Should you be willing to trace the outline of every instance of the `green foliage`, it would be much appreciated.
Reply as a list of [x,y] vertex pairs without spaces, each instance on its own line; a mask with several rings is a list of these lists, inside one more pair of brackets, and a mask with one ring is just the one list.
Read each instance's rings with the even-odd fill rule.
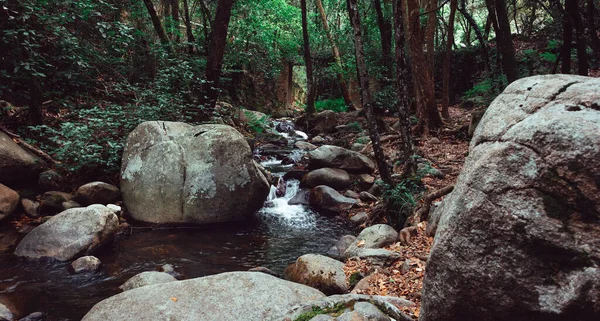
[[311,311],[302,314],[295,319],[295,321],[307,321],[313,318],[318,315],[325,314],[329,314],[335,317],[340,315],[346,310],[346,306],[340,303],[339,303],[331,307],[322,308],[317,306],[313,306]]
[[361,132],[363,131],[362,127],[359,122],[355,121],[350,123],[347,126],[353,130],[353,131],[357,132]]
[[339,98],[335,99],[330,99],[320,100],[315,102],[315,109],[319,112],[325,110],[331,110],[335,112],[345,112],[347,111],[347,107],[344,102],[343,98]]
[[363,144],[368,144],[370,140],[370,138],[366,136],[361,136],[356,139],[356,143]]
[[358,272],[355,272],[351,274],[348,280],[349,285],[352,289],[362,278],[363,280],[363,276],[362,273]]
[[501,92],[507,85],[507,81],[505,75],[496,75],[498,76],[483,79],[483,80],[475,84],[472,89],[468,90],[464,95],[464,99],[472,101],[477,105],[486,106],[490,104]]
[[247,123],[249,128],[255,133],[263,133],[266,129],[268,125],[268,120],[269,116],[268,115],[260,116],[262,117],[257,116],[257,114],[250,111],[244,111],[245,116],[247,117],[248,121]]

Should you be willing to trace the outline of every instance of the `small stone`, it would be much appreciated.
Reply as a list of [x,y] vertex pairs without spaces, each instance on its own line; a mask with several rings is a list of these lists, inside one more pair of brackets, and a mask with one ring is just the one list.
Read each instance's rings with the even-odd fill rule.
[[118,215],[121,214],[122,210],[123,209],[119,206],[114,204],[107,204],[106,207],[110,210],[114,212],[114,213]]
[[38,179],[38,187],[43,191],[55,190],[59,190],[63,181],[62,176],[53,170],[47,170],[39,174]]
[[364,202],[377,202],[378,200],[378,198],[371,194],[367,192],[364,191],[359,194],[359,196],[360,200]]
[[429,143],[434,144],[440,144],[442,143],[440,139],[435,137],[431,139],[430,139]]
[[358,176],[358,183],[361,188],[365,190],[369,189],[374,184],[375,180],[375,179],[372,175],[366,174],[362,174]]
[[324,138],[320,136],[316,136],[311,139],[311,141],[312,143],[317,144],[321,144],[325,142]]
[[355,199],[359,199],[359,194],[356,192],[351,190],[347,190],[344,194],[344,196]]
[[39,208],[40,204],[38,202],[28,199],[25,198],[21,199],[21,204],[24,210],[26,215],[32,218],[36,218],[39,217]]
[[4,305],[4,304],[0,303],[0,321],[5,321],[3,320],[12,321],[14,317],[13,313]]
[[93,256],[85,256],[79,258],[72,263],[71,266],[73,269],[74,273],[91,272],[97,271],[100,266],[101,262],[97,257]]
[[313,150],[317,148],[318,147],[308,142],[303,141],[299,141],[294,144],[294,146],[297,148],[305,151],[309,151]]
[[31,321],[42,320],[43,316],[43,313],[41,312],[35,312],[28,315],[28,316],[24,318],[19,320],[20,321]]
[[68,209],[82,207],[80,204],[74,201],[65,201],[67,202],[63,202],[62,205],[63,209],[66,210]]
[[350,222],[351,220],[354,224],[359,225],[365,222],[368,218],[368,216],[366,212],[363,212],[361,211],[350,217]]
[[73,197],[71,194],[58,191],[49,191],[44,193],[42,197],[40,205],[39,212],[43,214],[55,214],[64,210],[63,203],[66,202],[71,201]]
[[359,143],[355,143],[351,146],[350,150],[357,152],[359,152],[363,150],[366,146],[367,145]]

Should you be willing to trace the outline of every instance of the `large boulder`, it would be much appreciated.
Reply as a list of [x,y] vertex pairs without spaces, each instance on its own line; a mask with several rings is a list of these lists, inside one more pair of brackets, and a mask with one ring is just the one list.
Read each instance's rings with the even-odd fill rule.
[[327,167],[343,169],[349,172],[354,172],[358,173],[363,172],[371,172],[375,169],[375,164],[371,159],[364,155],[338,146],[330,145],[324,145],[307,153],[309,163],[309,167],[313,169]]
[[8,217],[14,213],[19,203],[20,198],[19,194],[15,191],[0,183],[0,221]]
[[96,204],[83,208],[75,208],[67,210],[51,218],[46,222],[35,228],[20,242],[15,251],[15,255],[31,258],[51,257],[61,261],[70,260],[80,255],[85,255],[89,254],[102,245],[112,240],[117,231],[118,223],[118,218],[113,212],[104,206]]
[[344,263],[326,256],[315,254],[305,254],[297,259],[295,262],[287,267],[284,272],[284,278],[291,281],[307,285],[317,289],[326,294],[336,294],[347,293],[349,286],[344,271]]
[[335,132],[336,128],[338,124],[338,115],[334,112],[330,110],[324,110],[324,111],[317,113],[313,115],[307,119],[305,115],[297,119],[295,123],[295,128],[306,128],[308,125],[309,132],[313,134],[326,134]]
[[343,189],[348,187],[352,184],[352,180],[347,172],[341,169],[329,168],[321,168],[309,172],[303,177],[302,182],[303,185],[309,187],[314,187],[320,185],[325,185],[331,187],[335,189]]
[[565,75],[528,77],[513,83],[491,104],[476,130],[470,146],[470,152],[453,192],[440,205],[441,216],[424,281],[421,320],[600,320],[600,179],[600,79]]
[[74,200],[83,205],[98,204],[102,204],[104,205],[114,203],[120,199],[120,193],[119,188],[113,185],[107,183],[101,182],[92,182],[83,185],[79,187],[75,195]]
[[178,280],[175,277],[165,272],[151,271],[148,271],[137,274],[129,279],[122,285],[118,288],[124,291],[126,291],[145,286],[164,283],[176,281]]
[[325,211],[325,213],[330,212],[340,213],[348,210],[357,203],[356,199],[349,198],[344,196],[332,188],[324,185],[319,185],[310,190],[309,201],[310,205]]
[[0,183],[10,185],[14,183],[33,182],[37,180],[39,174],[47,165],[47,164],[22,148],[18,145],[8,136],[4,133],[0,131]]
[[317,290],[307,286],[283,280],[261,272],[230,272],[205,277],[147,286],[127,291],[104,300],[94,306],[84,317],[83,321],[126,320],[198,320],[223,321],[236,320],[257,321],[268,320],[283,314],[295,305],[323,298],[324,294]]
[[214,223],[241,220],[249,217],[261,207],[269,192],[269,183],[252,159],[252,153],[244,137],[234,128],[224,125],[208,125],[192,126],[185,123],[154,121],[142,123],[129,135],[123,156],[121,175],[121,191],[124,202],[131,216],[137,220],[153,223]]

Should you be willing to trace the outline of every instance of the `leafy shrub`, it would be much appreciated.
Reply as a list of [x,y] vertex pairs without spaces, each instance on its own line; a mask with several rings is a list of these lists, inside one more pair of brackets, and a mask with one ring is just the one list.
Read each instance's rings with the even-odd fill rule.
[[343,98],[339,98],[335,99],[329,99],[317,101],[315,103],[315,109],[319,112],[325,110],[331,110],[335,112],[345,112],[347,111],[347,107],[344,102]]
[[244,113],[248,120],[248,126],[253,132],[258,133],[263,133],[266,129],[268,125],[268,121],[269,115],[265,115],[258,118],[257,114],[250,111],[244,111]]
[[356,122],[352,122],[347,125],[350,128],[354,131],[357,132],[361,132],[363,131],[362,127],[359,122],[355,121]]
[[496,75],[498,76],[486,78],[479,82],[474,85],[472,89],[468,90],[464,95],[464,99],[472,101],[476,104],[474,105],[486,106],[490,104],[501,92],[505,88],[508,83],[504,75]]

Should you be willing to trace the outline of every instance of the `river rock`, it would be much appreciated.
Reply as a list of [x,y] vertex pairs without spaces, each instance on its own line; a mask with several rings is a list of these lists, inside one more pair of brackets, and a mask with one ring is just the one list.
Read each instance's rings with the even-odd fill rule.
[[347,190],[344,194],[344,196],[355,199],[359,199],[360,196],[359,193],[357,193],[351,190]]
[[343,259],[342,258],[343,254],[351,243],[356,239],[356,237],[352,235],[344,235],[337,241],[335,245],[330,248],[327,253],[329,256],[337,260]]
[[60,190],[63,182],[63,177],[59,174],[53,170],[46,170],[39,174],[38,179],[38,187],[41,191]]
[[36,218],[39,217],[39,203],[30,199],[22,198],[21,201],[21,206],[22,206],[24,210],[26,215],[32,218]]
[[73,208],[77,208],[82,207],[81,204],[80,204],[76,202],[71,200],[72,201],[67,201],[62,203],[62,208],[65,210]]
[[83,321],[154,320],[197,320],[228,321],[233,320],[258,321],[269,320],[279,316],[290,310],[293,306],[323,298],[324,294],[317,290],[307,286],[287,281],[259,272],[230,272],[205,277],[147,286],[127,291],[104,300],[95,305],[84,317]]
[[361,259],[370,261],[373,265],[384,266],[388,266],[396,261],[402,257],[399,253],[389,250],[377,248],[362,248],[352,252],[351,257],[357,257]]
[[83,205],[98,204],[104,205],[116,202],[120,199],[120,193],[119,188],[113,185],[107,183],[101,182],[92,182],[78,187],[74,200]]
[[360,174],[357,180],[359,185],[362,189],[367,190],[374,184],[375,180],[376,179],[372,176],[368,174]]
[[333,188],[324,185],[320,185],[313,188],[310,192],[310,205],[311,205],[323,210],[333,212],[342,212],[350,209],[353,205],[357,203],[357,200],[343,196]]
[[121,185],[123,200],[131,216],[137,220],[154,223],[214,223],[241,220],[251,217],[262,205],[270,190],[270,185],[253,160],[251,151],[244,137],[234,128],[223,125],[207,125],[193,126],[183,123],[154,121],[142,123],[129,135],[123,156],[121,175]]
[[34,229],[20,242],[15,251],[16,255],[29,258],[51,257],[61,261],[66,261],[83,254],[89,254],[102,245],[112,240],[117,231],[118,219],[114,213],[104,206],[96,204],[83,208],[70,209],[56,215]]
[[338,294],[348,292],[348,285],[343,268],[344,263],[326,256],[315,254],[307,254],[298,258],[295,263],[288,266],[284,272],[284,278],[291,281],[307,285],[317,289],[326,294]]
[[74,273],[91,272],[97,271],[100,266],[101,262],[97,257],[93,256],[83,256],[74,261],[71,265],[72,269],[73,269]]
[[386,315],[374,305],[368,302],[358,302],[353,305],[353,310],[344,312],[343,314],[336,318],[339,321],[391,321],[390,317]]
[[40,172],[47,167],[47,164],[22,148],[18,145],[8,136],[4,132],[0,132],[0,183],[10,185],[14,183],[32,182],[36,181]]
[[350,150],[357,152],[360,152],[368,145],[359,143],[355,143],[351,146]]
[[177,281],[175,277],[170,274],[166,272],[150,271],[145,271],[147,272],[142,272],[134,276],[127,280],[124,284],[119,287],[122,291],[126,291],[145,286],[170,282]]
[[14,213],[19,203],[20,196],[17,192],[13,190],[2,184],[0,184],[0,221],[1,221],[10,216]]
[[325,139],[323,137],[319,136],[316,136],[312,138],[311,141],[314,144],[321,144],[325,142]]
[[40,213],[47,214],[54,214],[60,212],[64,210],[63,203],[71,201],[73,197],[71,194],[63,192],[57,191],[49,191],[44,193],[41,199],[40,207],[39,209]]
[[14,316],[13,314],[4,304],[0,303],[0,321],[12,321],[14,320]]
[[364,202],[377,202],[378,200],[378,198],[371,194],[365,191],[364,191],[359,194],[359,196],[360,200]]
[[288,202],[289,205],[310,205],[310,190],[306,189],[301,189],[297,191],[297,192]]
[[566,75],[549,75],[526,78],[513,82],[490,105],[475,132],[465,164],[452,193],[444,199],[440,208],[441,216],[427,267],[422,296],[421,320],[599,320],[600,314],[600,172],[600,79]]
[[359,225],[367,221],[368,217],[369,218],[367,213],[363,211],[361,211],[350,217],[350,221],[357,225]]
[[343,189],[348,187],[352,184],[352,180],[347,172],[341,169],[327,168],[322,168],[311,171],[303,177],[302,182],[303,185],[309,187],[314,187],[320,185],[325,185],[331,187],[335,189]]
[[338,146],[330,145],[324,145],[316,149],[307,153],[308,157],[308,166],[313,169],[325,167],[344,169],[349,172],[372,172],[375,167],[375,163],[366,156],[357,152],[351,151]]
[[[309,132],[315,134],[326,134],[331,133],[335,131],[335,127],[339,124],[337,121],[338,117],[334,111],[328,110],[324,110],[324,111],[314,114],[308,119],[308,126],[310,130]],[[296,120],[296,128],[306,128],[306,116],[302,116]]]
[[317,148],[317,146],[305,141],[299,141],[294,144],[294,147],[305,151],[311,151]]
[[372,249],[381,248],[397,241],[398,234],[394,228],[385,224],[377,224],[364,229],[357,237],[355,241],[348,247],[344,254],[345,258],[356,256],[358,256],[358,251],[364,249]]

